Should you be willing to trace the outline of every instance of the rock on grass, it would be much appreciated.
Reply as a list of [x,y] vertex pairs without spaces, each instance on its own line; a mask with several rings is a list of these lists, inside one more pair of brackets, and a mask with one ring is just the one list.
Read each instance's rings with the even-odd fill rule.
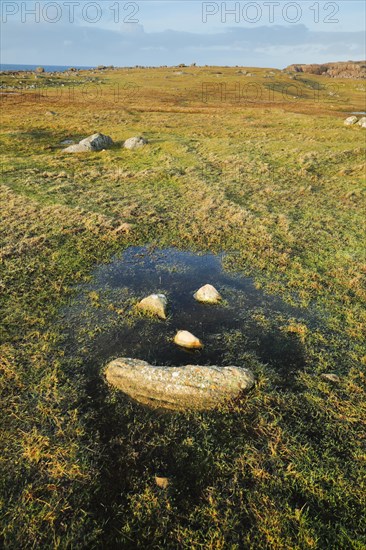
[[82,140],[77,144],[72,145],[64,150],[64,152],[71,153],[75,153],[93,151],[100,151],[112,147],[114,143],[112,139],[108,136],[98,133],[96,133]]
[[353,125],[357,123],[358,119],[356,116],[352,116],[350,117],[349,117],[344,120],[344,124],[347,125]]
[[141,148],[142,147],[147,144],[147,140],[140,136],[136,136],[138,137],[132,137],[128,139],[124,142],[124,148],[132,150],[133,149]]
[[212,409],[225,402],[238,396],[242,391],[249,390],[255,384],[254,374],[247,368],[235,366],[220,367],[216,366],[201,366],[189,365],[181,367],[173,367],[153,366],[142,360],[127,358],[119,358],[108,364],[105,372],[107,381],[113,386],[123,392],[137,402],[155,408],[160,408],[179,411],[194,410],[207,410]]

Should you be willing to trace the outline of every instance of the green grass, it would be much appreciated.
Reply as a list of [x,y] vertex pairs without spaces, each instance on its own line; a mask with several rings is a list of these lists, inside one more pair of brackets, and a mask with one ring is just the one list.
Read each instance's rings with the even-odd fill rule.
[[[315,76],[295,82],[304,88],[300,101],[283,97],[283,88],[294,82],[288,74],[275,73],[273,101],[202,101],[202,83],[226,82],[228,87],[251,80],[226,67],[219,78],[212,74],[213,68],[189,68],[186,75],[174,75],[171,69],[115,71],[104,74],[100,99],[87,101],[82,94],[55,96],[54,82],[43,99],[27,89],[24,96],[1,97],[5,105],[1,138],[2,172],[0,223],[0,328],[1,404],[2,416],[0,480],[3,545],[7,548],[145,548],[362,549],[366,547],[365,504],[365,283],[365,238],[364,129],[342,126],[346,111],[365,111],[361,81],[332,81]],[[143,409],[107,388],[91,354],[96,326],[80,332],[77,342],[70,342],[61,309],[76,298],[76,286],[88,281],[94,267],[130,245],[150,244],[199,251],[228,251],[227,268],[253,275],[257,285],[293,304],[314,310],[323,323],[310,331],[296,324],[278,327],[297,336],[306,357],[306,368],[285,385],[280,375],[245,353],[240,360],[251,363],[259,381],[253,393],[213,413],[160,415]],[[135,153],[117,147],[104,153],[66,156],[58,145],[62,139],[84,137],[96,131],[107,133],[118,143],[133,135],[144,134],[151,143]],[[271,82],[264,70],[248,69],[264,91]],[[154,485],[156,472],[171,478],[171,485],[165,492]],[[335,372],[342,378],[339,385],[330,385],[318,376],[324,372]],[[133,223],[133,230],[125,236],[114,231],[123,222]],[[337,83],[339,97],[329,96],[329,86]],[[314,102],[311,90],[320,84],[319,101]],[[121,312],[118,322],[134,322]],[[265,328],[275,321],[261,318]],[[116,100],[117,84],[123,90]],[[126,84],[135,92],[126,94]]]

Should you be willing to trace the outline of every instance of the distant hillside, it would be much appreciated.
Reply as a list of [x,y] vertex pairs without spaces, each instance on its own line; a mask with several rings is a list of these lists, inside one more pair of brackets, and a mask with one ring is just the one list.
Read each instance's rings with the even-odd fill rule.
[[366,61],[348,61],[346,62],[334,62],[323,64],[293,64],[283,69],[286,71],[290,71],[320,75],[335,78],[345,78],[366,79]]

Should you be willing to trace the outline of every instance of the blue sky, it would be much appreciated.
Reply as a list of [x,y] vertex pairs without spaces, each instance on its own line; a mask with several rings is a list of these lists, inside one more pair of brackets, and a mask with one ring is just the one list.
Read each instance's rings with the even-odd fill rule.
[[30,1],[2,0],[1,62],[12,64],[77,65],[93,66],[101,64],[121,66],[191,64],[261,66],[282,68],[288,64],[365,59],[365,2],[345,0],[336,2],[299,0],[295,2],[276,0],[216,2],[144,0],[129,1],[109,0],[92,1],[86,0]]

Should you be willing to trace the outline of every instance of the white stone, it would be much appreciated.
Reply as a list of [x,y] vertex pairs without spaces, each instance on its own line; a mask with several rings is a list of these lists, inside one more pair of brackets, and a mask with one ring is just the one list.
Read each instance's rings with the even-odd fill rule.
[[124,142],[124,147],[131,150],[133,149],[140,148],[147,144],[147,140],[140,136],[136,136],[138,137],[132,137],[128,139]]
[[202,348],[203,346],[200,340],[192,334],[189,332],[185,330],[182,330],[178,331],[174,338],[174,343],[182,347],[196,349]]
[[350,116],[344,120],[344,124],[347,125],[353,125],[357,123],[358,119],[356,116]]
[[165,295],[161,294],[153,294],[140,301],[137,305],[138,308],[147,313],[151,314],[156,315],[162,319],[166,319],[166,313],[167,299]]
[[214,304],[218,303],[222,298],[218,291],[215,288],[215,287],[210,284],[207,284],[203,286],[194,294],[194,297],[197,301],[205,303]]
[[366,117],[362,117],[358,122],[358,125],[362,127],[362,128],[366,128]]

